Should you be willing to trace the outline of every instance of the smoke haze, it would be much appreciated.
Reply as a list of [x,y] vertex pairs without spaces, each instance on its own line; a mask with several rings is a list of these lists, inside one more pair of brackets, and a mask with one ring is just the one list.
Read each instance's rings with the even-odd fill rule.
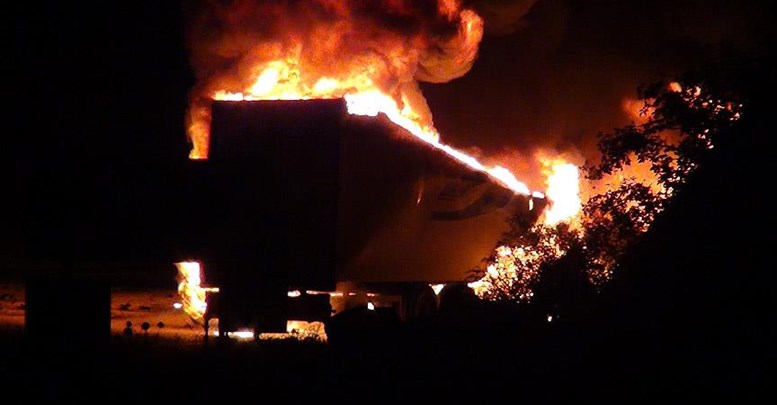
[[[188,165],[185,119],[189,94],[199,80],[215,72],[244,50],[244,40],[282,30],[293,34],[296,28],[272,24],[273,16],[236,13],[223,16],[237,20],[260,18],[267,27],[230,33],[232,46],[213,62],[199,64],[200,56],[216,52],[214,47],[192,51],[187,23],[196,2],[143,1],[130,3],[80,3],[12,4],[2,20],[10,30],[6,74],[11,86],[4,145],[5,196],[11,207],[4,211],[3,257],[23,255],[23,233],[30,231],[60,240],[70,226],[74,235],[89,235],[97,229],[105,233],[80,242],[92,252],[125,252],[125,248],[158,238],[155,221],[165,221],[178,207],[159,211],[160,201],[175,201],[171,185],[178,184],[181,170]],[[392,1],[378,3],[401,7],[388,17],[375,2],[304,1],[266,2],[262,4],[293,4],[300,12],[293,20],[302,25],[316,13],[334,25],[339,4],[360,3],[363,17],[384,27],[381,32],[353,26],[350,31],[365,35],[387,34],[405,50],[421,48],[425,53],[382,56],[401,67],[411,60],[425,67],[402,77],[408,87],[418,87],[444,143],[508,166],[534,190],[545,186],[529,175],[537,172],[533,158],[536,150],[566,154],[578,164],[595,154],[595,134],[628,122],[631,118],[623,109],[624,98],[634,97],[636,86],[655,77],[719,59],[731,52],[749,56],[768,51],[774,43],[774,18],[768,1],[701,0],[640,2],[564,0],[511,1],[466,0],[461,7],[474,9],[483,20],[483,30],[476,54],[460,54],[463,59],[451,57],[458,48],[450,46],[458,31],[453,31],[433,1]],[[213,32],[197,31],[213,45],[224,41]],[[436,42],[420,41],[422,33],[431,35]],[[421,14],[410,19],[403,10]],[[195,14],[209,24],[214,18]]]
[[484,158],[493,157],[509,167],[534,190],[542,187],[530,173],[537,173],[531,162],[535,150],[540,149],[579,157],[574,163],[595,157],[596,134],[627,123],[633,119],[623,107],[625,100],[635,98],[638,85],[688,68],[719,60],[730,52],[746,55],[761,52],[773,41],[767,2],[707,1],[696,0],[677,2],[664,0],[645,2],[556,0],[523,1],[474,1],[469,3],[484,19],[484,37],[481,42],[478,57],[470,71],[463,77],[444,84],[420,84],[444,140],[460,148],[481,153]]

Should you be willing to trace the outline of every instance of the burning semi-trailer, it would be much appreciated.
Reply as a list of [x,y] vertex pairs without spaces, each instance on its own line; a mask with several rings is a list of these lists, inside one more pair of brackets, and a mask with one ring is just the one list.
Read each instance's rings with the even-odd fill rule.
[[218,288],[207,293],[200,289],[204,322],[216,317],[221,336],[247,329],[255,333],[286,332],[290,320],[330,322],[356,310],[375,310],[403,321],[435,312],[451,286],[465,286],[470,270],[483,262],[507,227],[507,217],[517,214],[535,222],[546,204],[543,196],[515,192],[485,172],[471,168],[442,151],[418,139],[381,116],[372,118],[349,114],[345,99],[238,101],[213,101],[208,159],[191,159],[188,200],[184,202],[190,221],[182,232],[180,262],[197,261],[204,269],[203,282]]

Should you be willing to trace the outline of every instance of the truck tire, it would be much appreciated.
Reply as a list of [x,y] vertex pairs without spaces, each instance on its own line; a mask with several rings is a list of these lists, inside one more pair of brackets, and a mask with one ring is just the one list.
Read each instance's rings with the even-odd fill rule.
[[438,310],[438,301],[437,296],[429,285],[425,284],[415,284],[403,295],[403,320],[408,321],[429,319],[435,316]]
[[471,313],[477,305],[478,299],[473,290],[465,284],[451,284],[444,287],[441,291],[439,297],[439,311],[441,316],[448,318],[461,318]]

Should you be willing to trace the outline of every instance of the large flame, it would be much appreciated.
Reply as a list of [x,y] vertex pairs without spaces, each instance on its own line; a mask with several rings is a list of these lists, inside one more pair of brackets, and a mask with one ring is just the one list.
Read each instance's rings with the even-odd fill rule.
[[288,100],[344,97],[350,114],[370,116],[382,114],[414,136],[476,170],[485,172],[515,192],[526,195],[530,194],[529,188],[503,166],[486,166],[474,157],[441,142],[432,120],[432,115],[418,86],[418,81],[445,82],[464,75],[474,62],[483,33],[483,20],[474,11],[462,8],[458,0],[425,1],[359,2],[314,0],[293,5],[263,4],[238,0],[227,5],[210,3],[194,16],[190,34],[193,64],[200,78],[192,93],[188,117],[188,134],[192,144],[190,159],[207,159],[210,125],[210,104],[212,100]]
[[201,264],[196,261],[186,261],[174,263],[178,270],[178,293],[181,300],[183,309],[194,321],[199,323],[203,322],[207,307],[207,303],[206,296],[208,292],[218,292],[219,288],[207,288],[202,286]]
[[[504,166],[485,165],[477,158],[444,143],[434,126],[431,112],[418,85],[419,81],[441,83],[456,79],[469,71],[476,58],[484,27],[482,18],[472,10],[464,8],[459,0],[408,0],[363,2],[354,0],[313,0],[302,2],[255,2],[247,0],[236,0],[229,2],[206,2],[192,14],[189,36],[192,64],[199,79],[192,91],[188,115],[188,135],[192,144],[190,159],[207,159],[210,133],[211,107],[213,101],[335,99],[344,99],[349,114],[374,117],[381,114],[413,136],[475,170],[486,173],[516,193],[545,198],[545,193],[533,192]],[[548,196],[550,203],[543,219],[548,224],[570,221],[579,213],[580,203],[577,166],[565,161],[543,157],[542,162],[548,169]],[[527,261],[537,262],[537,253],[523,248],[506,246],[498,249],[498,256],[506,259],[520,254]],[[528,272],[526,282],[534,276]]]
[[544,222],[548,225],[554,225],[560,222],[570,222],[575,220],[580,212],[581,208],[579,170],[578,166],[559,159],[544,160],[545,164],[551,168],[547,178],[547,189],[545,194],[551,203],[549,207],[545,212],[545,217]]
[[[516,246],[500,245],[495,249],[492,261],[481,278],[468,284],[479,297],[494,300],[507,298],[522,301],[530,301],[534,295],[532,286],[539,278],[542,264],[551,257],[558,258],[566,253],[552,234],[543,234],[534,246]],[[581,210],[581,202],[579,186],[579,171],[577,166],[560,158],[540,158],[548,171],[546,196],[551,203],[544,213],[544,224],[552,226],[564,222],[579,230],[578,218]]]

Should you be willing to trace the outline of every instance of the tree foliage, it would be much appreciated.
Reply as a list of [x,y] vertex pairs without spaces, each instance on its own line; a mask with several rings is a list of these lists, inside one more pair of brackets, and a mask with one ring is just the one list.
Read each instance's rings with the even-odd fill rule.
[[599,133],[598,147],[601,157],[598,162],[586,164],[583,168],[589,180],[601,180],[604,176],[625,170],[634,161],[641,163],[647,162],[663,190],[669,196],[680,190],[688,177],[704,160],[725,135],[732,124],[739,119],[743,104],[725,82],[708,79],[701,73],[689,73],[676,80],[665,79],[637,87],[637,96],[643,103],[641,113],[647,120],[639,125],[633,123],[606,133]]
[[712,76],[696,73],[689,73],[676,80],[661,80],[637,88],[638,96],[643,102],[642,114],[647,118],[641,125],[630,124],[607,133],[600,133],[598,147],[601,156],[598,162],[588,163],[582,167],[586,180],[600,181],[606,176],[625,172],[633,162],[647,164],[652,175],[650,180],[627,177],[619,184],[591,197],[582,208],[582,237],[587,250],[587,270],[595,281],[608,279],[620,258],[646,231],[675,195],[682,191],[691,173],[704,164],[711,152],[741,115],[742,104],[724,83],[706,78]]
[[[677,193],[681,192],[692,173],[703,164],[713,148],[724,141],[725,136],[742,113],[743,103],[731,89],[727,78],[705,73],[692,72],[675,78],[666,78],[637,87],[638,98],[644,103],[641,112],[644,118],[640,124],[632,123],[598,135],[599,160],[586,162],[581,168],[585,179],[593,184],[606,183],[599,194],[592,195],[583,205],[578,226],[573,227],[563,223],[553,226],[529,223],[518,214],[508,219],[509,229],[499,241],[493,255],[485,259],[486,267],[473,269],[479,284],[475,289],[480,297],[488,300],[526,302],[531,300],[536,291],[544,296],[542,302],[566,302],[565,294],[583,278],[593,285],[601,285],[610,279],[623,255],[641,238]],[[634,165],[646,166],[650,173],[638,177],[628,170]],[[568,282],[559,281],[557,274],[563,267]],[[566,284],[565,289],[553,287]]]

